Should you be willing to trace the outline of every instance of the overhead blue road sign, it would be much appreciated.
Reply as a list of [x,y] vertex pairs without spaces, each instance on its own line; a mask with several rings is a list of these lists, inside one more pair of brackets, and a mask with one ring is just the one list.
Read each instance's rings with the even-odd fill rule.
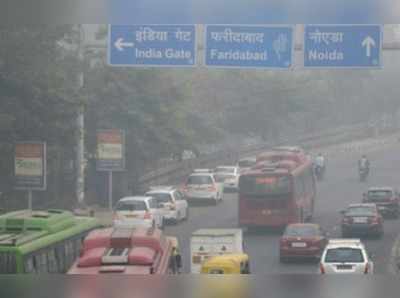
[[206,30],[205,65],[215,67],[232,67],[255,68],[270,68],[287,69],[292,66],[293,46],[293,27],[289,26],[246,26],[224,25],[207,25]]
[[379,25],[306,25],[304,33],[304,67],[311,67],[363,68],[374,68],[381,67],[382,33],[382,27]]
[[109,29],[108,60],[110,65],[115,66],[194,66],[196,62],[196,37],[194,25],[111,25]]

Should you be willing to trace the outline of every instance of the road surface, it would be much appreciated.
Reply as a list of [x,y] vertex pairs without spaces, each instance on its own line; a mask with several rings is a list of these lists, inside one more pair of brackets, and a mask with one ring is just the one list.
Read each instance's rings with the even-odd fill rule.
[[[315,216],[313,221],[320,224],[332,237],[340,237],[340,231],[338,227],[340,220],[340,210],[344,209],[348,204],[360,202],[364,191],[370,186],[400,186],[400,143],[395,141],[382,143],[374,141],[373,143],[363,142],[352,147],[347,145],[346,150],[340,150],[334,147],[330,149],[326,179],[317,185],[318,192]],[[176,226],[170,226],[165,229],[166,234],[177,236],[180,242],[181,250],[184,259],[184,272],[190,272],[190,236],[192,232],[200,228],[237,228],[237,205],[238,199],[236,194],[225,194],[223,203],[217,206],[197,206],[191,208],[189,221]],[[319,266],[315,263],[298,262],[291,264],[280,264],[278,246],[280,234],[270,232],[260,231],[258,232],[245,233],[245,243],[246,251],[250,255],[252,273],[261,274],[289,274],[316,273]],[[385,220],[385,236],[379,240],[369,239],[363,240],[369,252],[374,255],[375,273],[388,273],[388,267],[392,247],[395,240],[400,231],[400,220]],[[357,160],[365,151],[371,161],[372,167],[369,182],[363,183],[358,182]]]

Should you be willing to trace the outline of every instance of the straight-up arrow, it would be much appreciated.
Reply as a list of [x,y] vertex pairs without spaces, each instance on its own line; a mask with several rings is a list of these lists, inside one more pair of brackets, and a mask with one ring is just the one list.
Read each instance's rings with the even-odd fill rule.
[[375,41],[372,37],[368,36],[362,41],[362,47],[365,47],[366,49],[366,56],[369,57],[371,56],[371,47],[375,47],[376,45]]

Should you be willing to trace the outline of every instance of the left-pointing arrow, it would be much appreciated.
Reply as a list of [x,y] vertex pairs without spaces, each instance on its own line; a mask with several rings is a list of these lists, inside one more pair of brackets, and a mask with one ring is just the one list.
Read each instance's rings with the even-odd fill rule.
[[114,45],[119,51],[123,51],[125,49],[123,48],[134,47],[134,43],[132,42],[124,42],[124,39],[122,38],[119,38],[119,40],[118,38],[114,44]]

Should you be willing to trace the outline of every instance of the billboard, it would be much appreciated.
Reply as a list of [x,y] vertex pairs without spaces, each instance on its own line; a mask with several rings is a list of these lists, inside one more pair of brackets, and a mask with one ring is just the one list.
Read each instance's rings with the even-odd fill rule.
[[125,135],[123,130],[113,129],[107,130],[97,130],[97,159],[96,166],[98,171],[121,171],[125,170]]
[[40,142],[18,142],[15,146],[15,164],[14,168],[15,184],[15,189],[26,190],[46,190],[46,143]]

